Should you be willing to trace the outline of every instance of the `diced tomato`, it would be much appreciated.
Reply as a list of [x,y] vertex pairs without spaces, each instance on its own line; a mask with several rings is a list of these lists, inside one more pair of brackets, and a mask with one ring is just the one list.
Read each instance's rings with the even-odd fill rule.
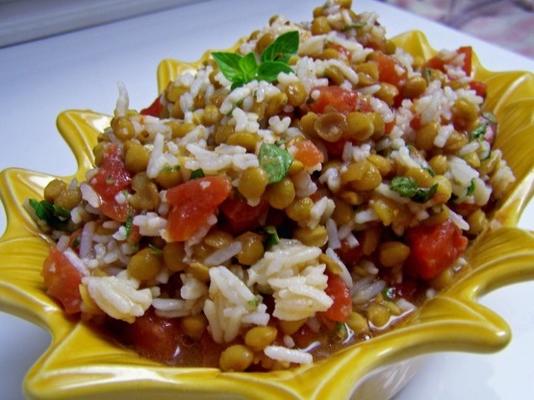
[[411,301],[415,301],[415,295],[418,288],[416,282],[405,277],[401,283],[394,284],[395,293],[396,297],[399,297],[407,299]]
[[308,325],[304,324],[297,332],[292,335],[292,339],[293,338],[297,347],[302,349],[307,347],[314,341],[318,338],[318,335],[310,329]]
[[211,335],[208,331],[204,331],[204,332],[199,342],[200,348],[200,352],[202,359],[202,365],[208,367],[218,367],[220,355],[226,346],[223,344],[219,344],[214,341]]
[[294,156],[296,160],[300,161],[306,169],[314,166],[324,161],[324,157],[320,150],[318,149],[312,141],[308,140],[302,140],[294,144],[296,150]]
[[336,142],[330,142],[324,141],[323,143],[329,155],[330,156],[334,158],[341,158],[344,148],[345,144],[347,143],[347,139],[342,139]]
[[393,121],[385,123],[385,133],[387,134],[391,133],[392,130],[395,125],[395,121]]
[[426,67],[433,69],[439,70],[444,72],[445,68],[444,69],[445,64],[444,60],[436,56],[434,56],[426,62]]
[[345,322],[348,318],[352,310],[352,300],[349,289],[341,277],[337,275],[329,274],[328,277],[328,285],[325,291],[328,296],[333,299],[333,304],[331,306],[324,314],[330,320],[338,322]]
[[[378,64],[379,76],[379,80],[383,82],[389,83],[398,87],[403,85],[407,77],[407,73],[404,67],[402,66],[392,57],[379,52],[374,54],[374,59]],[[401,71],[400,73],[397,71]]]
[[102,163],[99,167],[97,173],[91,180],[91,184],[94,189],[100,196],[102,200],[101,211],[108,217],[120,222],[126,221],[128,213],[128,207],[127,203],[120,204],[116,202],[115,197],[120,191],[129,187],[131,181],[131,177],[124,164],[117,146],[113,144],[107,147]]
[[214,214],[219,206],[229,196],[231,189],[231,183],[225,176],[209,176],[202,178],[191,180],[168,190],[167,195],[167,201],[172,207],[169,213],[168,219],[169,223],[168,228],[172,239],[176,241],[184,241],[189,239],[200,229],[206,224],[209,217]]
[[81,302],[79,287],[82,277],[81,273],[74,267],[66,256],[56,248],[54,246],[50,251],[49,255],[44,262],[42,273],[47,290],[47,294],[54,298],[61,303],[64,309],[67,314],[75,314],[80,312]]
[[140,114],[144,115],[148,115],[156,117],[160,117],[163,107],[160,100],[160,97],[157,97],[149,107],[145,108],[140,111]]
[[467,76],[470,76],[472,71],[472,47],[470,46],[465,46],[458,49],[457,48],[457,53],[462,54],[464,55],[463,68],[463,69]]
[[159,317],[149,308],[144,315],[136,319],[134,323],[126,327],[129,339],[131,343],[139,354],[145,357],[167,363],[173,362],[180,353],[183,336],[179,323],[179,319],[168,319]]
[[435,225],[420,225],[409,230],[407,234],[411,250],[408,262],[408,266],[415,275],[425,280],[432,279],[439,275],[442,271],[452,265],[455,260],[465,251],[469,240],[463,235],[458,227],[450,221],[445,221],[444,223]]
[[330,107],[342,113],[348,113],[355,110],[357,102],[357,94],[352,91],[346,90],[338,86],[323,86],[312,89],[312,93],[315,91],[319,91],[319,97],[310,105],[310,109],[314,112],[319,113],[325,112],[328,107]]
[[470,89],[474,90],[478,96],[485,98],[487,93],[487,85],[484,83],[480,81],[471,81],[469,84]]
[[361,246],[357,245],[351,248],[346,241],[347,240],[342,240],[340,248],[336,250],[336,252],[343,262],[343,263],[349,267],[353,267],[357,265],[362,256],[362,251]]
[[256,206],[249,206],[244,198],[237,197],[233,197],[227,199],[221,206],[221,210],[230,231],[234,234],[238,234],[248,230],[252,230],[259,226],[259,220],[262,215],[266,213],[269,208],[268,201],[263,200]]

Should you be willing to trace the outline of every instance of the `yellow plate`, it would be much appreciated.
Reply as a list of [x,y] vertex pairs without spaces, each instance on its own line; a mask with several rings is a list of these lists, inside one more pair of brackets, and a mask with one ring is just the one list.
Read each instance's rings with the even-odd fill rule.
[[[118,399],[140,398],[153,399],[217,399],[223,395],[256,399],[342,399],[348,397],[357,383],[368,373],[390,363],[430,352],[453,350],[492,352],[503,348],[510,340],[509,327],[499,316],[476,302],[479,296],[500,286],[534,278],[534,234],[513,228],[533,192],[533,171],[532,142],[534,135],[534,74],[527,72],[491,72],[483,68],[476,57],[473,63],[476,78],[488,85],[487,109],[495,113],[500,123],[496,146],[502,150],[517,179],[510,193],[499,205],[494,218],[502,227],[479,238],[471,247],[466,256],[471,270],[451,287],[423,305],[406,325],[371,340],[351,346],[323,361],[289,370],[264,373],[221,373],[218,369],[198,368],[170,368],[140,357],[135,353],[101,337],[83,323],[67,319],[58,305],[45,294],[41,274],[41,266],[50,245],[20,204],[28,197],[39,198],[46,184],[55,177],[45,174],[19,169],[7,169],[0,174],[0,194],[7,212],[7,229],[0,242],[0,309],[29,320],[50,331],[52,338],[50,346],[28,373],[24,383],[25,392],[30,398],[51,399],[79,398]],[[70,110],[60,114],[57,121],[58,129],[74,153],[78,164],[78,170],[74,176],[81,181],[92,164],[93,158],[91,151],[97,136],[110,122],[109,116],[85,110]],[[428,59],[435,53],[421,32],[410,32],[394,38],[395,43],[411,53]],[[160,92],[182,69],[195,67],[209,56],[207,52],[199,62],[192,63],[164,60],[158,68],[158,80]]]

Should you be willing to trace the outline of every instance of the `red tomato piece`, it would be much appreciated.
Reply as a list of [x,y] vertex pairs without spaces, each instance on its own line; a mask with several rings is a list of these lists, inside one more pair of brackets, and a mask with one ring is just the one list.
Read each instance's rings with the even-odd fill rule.
[[403,282],[395,284],[393,286],[395,290],[395,296],[405,298],[411,301],[415,301],[415,296],[418,288],[416,282],[407,278],[403,278]]
[[439,70],[443,72],[444,72],[444,67],[445,63],[444,60],[436,56],[434,57],[433,57],[426,62],[426,67]]
[[409,230],[407,234],[411,250],[410,256],[408,262],[409,267],[414,274],[419,277],[426,280],[432,279],[436,277],[444,270],[450,266],[465,250],[469,240],[463,235],[458,227],[450,221],[445,221],[444,223],[430,226],[420,225]]
[[328,285],[325,291],[328,296],[333,299],[333,304],[331,306],[324,314],[330,320],[338,322],[345,322],[348,318],[352,310],[352,300],[349,289],[341,277],[329,273],[328,278]]
[[221,206],[221,211],[224,216],[230,231],[234,234],[238,234],[248,230],[253,230],[259,226],[259,218],[270,208],[267,202],[263,200],[256,206],[251,206],[247,204],[245,200],[239,197],[234,197],[232,198],[228,198]]
[[324,157],[322,153],[315,145],[312,141],[308,140],[303,140],[298,142],[294,145],[296,149],[294,156],[298,161],[302,162],[305,168],[309,168],[314,166],[324,161]]
[[457,53],[462,54],[464,55],[463,68],[463,69],[467,76],[470,76],[472,71],[472,47],[470,46],[463,46],[465,47],[460,47],[457,51]]
[[219,206],[229,196],[231,189],[231,183],[225,176],[209,176],[202,178],[191,180],[168,190],[167,195],[167,200],[172,207],[169,214],[169,231],[172,239],[176,241],[184,241],[189,239],[201,228],[205,225],[210,215],[214,214]]
[[335,251],[347,267],[353,267],[357,265],[362,256],[362,251],[361,246],[357,245],[358,246],[351,247],[347,244],[346,240],[342,240],[340,248]]
[[[407,74],[406,70],[392,57],[379,52],[377,52],[374,59],[378,64],[379,76],[379,80],[383,82],[389,83],[398,87],[402,86],[406,80]],[[398,71],[402,71],[399,73]]]
[[180,353],[183,337],[179,324],[179,319],[169,319],[158,317],[150,308],[144,315],[136,319],[135,322],[127,327],[128,335],[131,342],[137,352],[142,356],[162,362],[169,363],[174,362]]
[[323,141],[323,143],[329,155],[334,158],[340,158],[342,155],[344,147],[348,140],[342,139],[336,142],[331,142]]
[[160,97],[157,97],[150,106],[141,110],[140,113],[142,115],[148,115],[156,117],[160,117],[161,113],[163,109],[163,105],[161,104]]
[[302,349],[307,347],[313,342],[318,339],[318,334],[314,332],[310,329],[308,325],[304,324],[299,330],[292,335],[292,339],[293,338],[298,348]]
[[99,167],[97,173],[91,180],[91,184],[94,189],[100,196],[102,200],[101,211],[108,217],[120,222],[126,221],[128,213],[128,204],[120,204],[115,201],[115,196],[122,190],[128,188],[131,182],[131,177],[129,172],[127,171],[119,150],[117,146],[113,144],[106,149],[102,163]]
[[487,93],[487,85],[484,83],[480,81],[471,81],[469,84],[470,89],[474,90],[478,96],[485,98]]
[[327,107],[330,107],[342,113],[348,113],[355,110],[357,102],[357,95],[356,93],[342,88],[338,86],[322,86],[312,89],[312,93],[315,91],[319,91],[319,97],[310,105],[310,109],[314,112],[318,113],[322,113],[326,111]]
[[42,273],[47,291],[46,293],[61,303],[64,309],[67,314],[75,314],[80,312],[81,302],[79,287],[82,277],[81,273],[74,267],[65,255],[53,246],[50,251],[49,255],[44,262]]
[[417,130],[421,128],[421,121],[419,115],[417,115],[410,121],[410,125],[412,129]]

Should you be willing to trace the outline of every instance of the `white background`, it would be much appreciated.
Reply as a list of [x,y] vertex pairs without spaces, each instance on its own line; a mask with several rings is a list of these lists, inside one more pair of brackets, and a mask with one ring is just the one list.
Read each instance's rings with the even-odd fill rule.
[[[270,15],[279,13],[296,20],[310,19],[312,9],[319,1],[248,0],[219,0],[192,5],[7,48],[0,49],[0,170],[13,165],[60,175],[70,175],[75,169],[74,159],[55,130],[55,119],[58,112],[67,108],[86,108],[111,113],[116,96],[116,82],[121,79],[128,86],[132,108],[147,106],[156,95],[156,67],[160,59],[170,57],[194,61],[206,48],[226,48],[238,38],[265,24]],[[396,399],[400,400],[419,399],[470,399],[477,397],[487,400],[529,398],[534,385],[534,365],[531,361],[534,347],[534,283],[526,283],[500,290],[485,297],[482,302],[502,315],[510,324],[514,333],[513,341],[507,349],[495,355],[478,355],[451,353],[430,356],[425,362],[420,373]],[[357,11],[376,10],[391,35],[416,28],[425,31],[436,48],[453,48],[472,43],[486,66],[496,70],[519,69],[534,70],[534,62],[450,30],[439,25],[372,1],[356,0]],[[25,372],[48,345],[48,334],[22,320],[0,313],[0,398],[10,400],[22,399],[20,387]],[[531,206],[520,223],[525,228],[534,229],[534,213]],[[3,214],[0,218],[0,230],[5,224]]]

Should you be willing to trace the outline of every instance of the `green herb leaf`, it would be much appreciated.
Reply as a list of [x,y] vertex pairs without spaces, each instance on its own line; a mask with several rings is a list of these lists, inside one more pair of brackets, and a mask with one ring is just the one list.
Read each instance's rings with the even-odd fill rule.
[[235,53],[217,52],[213,52],[212,56],[217,63],[221,71],[225,77],[229,80],[233,82],[237,80],[242,78],[242,74],[240,65],[241,55]]
[[266,248],[269,248],[279,243],[280,240],[276,229],[274,226],[266,226],[264,229],[265,233],[266,231],[267,237],[265,243]]
[[151,253],[155,255],[162,255],[163,253],[162,249],[159,248],[151,244],[148,245]]
[[128,238],[130,235],[132,231],[133,227],[133,217],[132,215],[128,215],[124,225],[126,232],[126,237]]
[[280,181],[285,177],[293,159],[287,150],[284,149],[273,144],[262,143],[258,156],[261,168],[266,172],[269,178],[269,183],[275,183]]
[[239,66],[241,71],[241,75],[244,81],[249,81],[253,80],[257,72],[258,68],[255,55],[252,51],[239,60]]
[[34,211],[36,216],[41,220],[47,223],[47,225],[54,229],[65,229],[70,219],[70,211],[62,207],[56,205],[46,200],[39,201],[34,199],[27,200]]
[[481,138],[485,135],[488,124],[487,122],[484,122],[477,125],[477,127],[473,129],[470,133],[471,140],[477,140]]
[[396,295],[396,291],[394,287],[387,287],[383,289],[382,294],[382,295],[386,300],[391,301],[395,299]]
[[414,202],[423,203],[427,201],[433,197],[437,190],[438,185],[436,184],[432,185],[429,189],[419,187],[414,179],[409,177],[396,177],[392,179],[390,184],[390,188],[394,191],[398,193],[403,197],[411,198]]
[[276,81],[279,73],[282,72],[290,73],[293,70],[286,63],[279,61],[269,61],[261,64],[258,69],[258,79],[270,82]]
[[471,179],[471,180],[466,192],[466,196],[470,196],[474,193],[476,186],[475,179]]
[[261,301],[261,297],[260,299],[257,295],[254,299],[247,301],[247,305],[250,311],[251,310],[255,310],[260,303]]
[[345,323],[338,322],[337,324],[336,322],[336,329],[335,327],[336,336],[339,341],[344,341],[348,336],[348,331]]
[[204,177],[205,175],[202,169],[196,169],[191,172],[190,179],[196,179]]
[[434,177],[436,175],[434,171],[429,167],[425,168],[422,168],[429,173],[431,177]]
[[287,63],[292,55],[296,54],[298,50],[299,44],[299,35],[298,31],[291,31],[285,33],[281,35],[272,43],[265,49],[261,57],[261,62],[276,61],[281,61]]
[[365,23],[361,22],[355,22],[357,23],[353,23],[344,28],[343,29],[344,32],[348,31],[352,29],[360,29],[366,25]]
[[432,79],[432,73],[430,69],[425,67],[424,66],[421,73],[423,78],[428,82],[430,82]]
[[171,165],[166,165],[166,166],[162,168],[161,172],[168,173],[170,173],[175,172],[180,170],[180,166],[179,165],[169,166]]

